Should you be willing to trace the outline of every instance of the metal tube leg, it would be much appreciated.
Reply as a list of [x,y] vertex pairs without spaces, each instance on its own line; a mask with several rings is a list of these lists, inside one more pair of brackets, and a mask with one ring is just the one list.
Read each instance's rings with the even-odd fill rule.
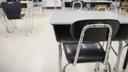
[[126,72],[128,72],[128,64],[127,62],[127,67],[125,71]]
[[116,6],[114,9],[117,14],[118,10]]
[[[125,59],[123,64],[123,67],[122,67],[123,70],[122,70],[122,72],[128,72],[128,49],[127,49],[127,52],[125,57]],[[128,45],[128,44],[126,44],[126,46],[125,47]],[[127,42],[126,42],[127,43]]]
[[9,32],[9,29],[7,25],[6,18],[4,16],[3,19],[2,19],[6,28],[6,35],[5,35],[7,38],[7,32]]
[[82,6],[82,2],[80,0],[80,9],[81,11],[83,7]]
[[126,69],[128,62],[128,48],[127,51],[124,62],[123,67],[124,71]]
[[46,13],[46,0],[44,2],[44,9]]
[[73,11],[75,4],[75,2],[73,2],[72,9]]
[[13,26],[15,28],[17,28],[16,21],[14,20],[12,20]]
[[5,27],[5,37],[7,38],[8,27],[7,26],[5,22],[4,18],[1,18],[1,21],[2,23]]
[[7,26],[7,31],[8,33],[12,33],[13,31],[12,26],[9,25],[12,25],[8,23],[11,23],[4,17],[6,28]]
[[103,47],[105,47],[105,42],[102,43]]
[[61,5],[61,9],[64,10],[65,10],[65,4],[62,0]]
[[31,16],[31,20],[32,28],[34,28],[33,19],[34,21],[33,16],[34,16],[33,13],[33,9],[32,7],[31,14],[32,12]]
[[119,69],[119,65],[121,56],[121,54],[123,50],[122,45],[122,41],[119,41],[119,45],[117,57],[117,61],[115,66],[114,69],[115,72],[119,72],[118,69]]
[[44,13],[44,5],[42,5],[41,7],[42,17]]
[[42,11],[42,17],[43,15],[46,11],[46,1],[43,0]]
[[61,43],[59,43],[59,72],[62,72],[62,52]]
[[107,72],[111,72],[111,67],[108,61],[105,65],[105,67],[104,71]]
[[31,21],[31,15],[33,15],[33,9],[31,8],[29,8],[29,12],[30,12],[32,13],[27,13],[29,14],[25,17],[26,21],[25,20],[26,24],[26,33],[27,31],[28,29],[28,32],[32,32],[33,24],[32,20],[33,21],[32,19]]
[[25,26],[25,34],[27,37],[28,33],[28,28],[29,30],[28,23],[28,18],[26,17],[24,19],[26,28]]
[[30,25],[30,26],[29,29],[30,27],[29,31],[32,32],[33,22],[31,22],[30,17],[29,15],[28,20],[28,25]]
[[99,69],[100,63],[98,63],[100,62],[96,63],[95,70],[93,71],[97,72],[99,71]]
[[55,8],[53,9],[57,10],[57,1],[55,0]]
[[63,72],[66,72],[66,69],[69,64],[70,63],[66,64],[63,68]]

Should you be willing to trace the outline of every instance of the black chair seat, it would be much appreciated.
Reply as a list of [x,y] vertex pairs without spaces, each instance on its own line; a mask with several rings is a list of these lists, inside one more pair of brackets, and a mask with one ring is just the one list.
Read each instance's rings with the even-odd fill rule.
[[[78,59],[77,63],[78,61],[78,63],[85,62],[100,62],[104,61],[105,53],[105,52],[100,43],[96,42],[89,42],[87,43],[83,43],[81,47],[80,52]],[[77,46],[78,43],[65,43],[63,44],[66,56],[67,60],[69,63],[73,63],[74,61],[75,56],[76,52]]]
[[13,17],[7,18],[10,20],[17,19],[21,19],[26,15],[24,14],[20,14],[20,17]]

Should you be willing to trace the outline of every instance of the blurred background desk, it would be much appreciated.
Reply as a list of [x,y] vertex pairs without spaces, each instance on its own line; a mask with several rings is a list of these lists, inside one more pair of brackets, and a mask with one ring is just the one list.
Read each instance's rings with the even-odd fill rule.
[[[83,7],[90,5],[91,8],[97,5],[105,5],[110,6],[112,2],[112,1],[107,0],[109,1],[105,0],[79,0],[83,3]],[[73,0],[62,0],[63,2],[64,4],[65,2],[65,7],[72,7]]]

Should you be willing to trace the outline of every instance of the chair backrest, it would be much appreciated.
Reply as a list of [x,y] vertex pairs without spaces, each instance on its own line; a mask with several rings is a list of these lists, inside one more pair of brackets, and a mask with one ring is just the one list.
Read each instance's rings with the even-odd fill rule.
[[32,0],[33,2],[33,6],[35,7],[40,6],[40,2],[41,4],[42,0]]
[[12,1],[14,2],[3,2],[1,3],[3,10],[4,11],[6,16],[7,16],[8,19],[19,19],[21,15],[21,6],[20,2],[16,1]]
[[[115,36],[115,35],[118,31],[120,24],[121,23],[117,20],[107,19],[98,19],[94,20],[95,19],[91,20],[80,20],[73,23],[70,28],[70,32],[73,38],[78,39],[80,38],[80,35],[83,28],[84,27],[87,25],[92,24],[108,24],[112,26],[112,31],[113,29],[112,36],[112,37]],[[108,39],[107,35],[108,37],[108,29],[106,28],[89,28],[91,29],[87,29],[87,31],[85,31],[84,41],[104,41]]]
[[43,0],[31,0],[34,2],[41,2]]
[[7,0],[7,2],[18,1],[16,0]]
[[84,2],[79,0],[75,0],[71,1],[72,8],[76,8],[76,7],[80,9],[84,8],[83,7]]
[[94,5],[94,10],[97,11],[107,11],[107,5],[96,5],[95,7]]

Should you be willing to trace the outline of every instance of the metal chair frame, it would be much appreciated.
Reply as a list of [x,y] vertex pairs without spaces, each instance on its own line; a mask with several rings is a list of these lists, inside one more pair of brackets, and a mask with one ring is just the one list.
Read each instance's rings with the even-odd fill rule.
[[82,2],[79,0],[74,0],[72,6],[72,10],[76,9],[75,8],[75,4],[79,3],[80,5],[79,11],[80,9],[81,11],[83,7],[82,6]]
[[[15,25],[16,21],[15,23],[15,19],[11,19],[11,21],[14,23],[11,25],[14,25],[12,26],[10,26],[10,28],[9,30],[9,26],[10,25],[12,24],[8,24],[10,23],[9,22],[10,18],[9,20],[4,12],[3,11],[4,16],[4,20],[6,24],[5,25],[7,34],[8,33],[14,32],[12,31],[14,30],[13,27],[16,28]],[[29,29],[30,31],[32,30],[28,28],[30,27],[27,27],[29,24],[30,23],[28,17],[29,19],[28,14],[26,10],[25,14],[27,14],[22,18],[20,19],[23,19],[25,23],[26,27],[25,31],[25,35],[28,35]],[[10,29],[12,29],[11,30],[10,32]]]
[[[77,60],[79,56],[81,46],[84,38],[85,32],[87,29],[92,28],[108,28],[109,30],[108,38],[106,48],[106,52],[105,59],[103,63],[105,66],[105,70],[109,69],[108,68],[108,62],[110,49],[112,34],[112,29],[110,25],[106,24],[91,24],[86,26],[82,29],[81,33],[80,38],[78,42],[77,48],[75,56],[75,59],[73,63],[73,66],[76,66]],[[62,67],[62,52],[63,46],[63,42],[60,42],[59,45],[59,72],[65,72],[65,70],[67,66],[68,65],[70,64],[66,64],[63,70]],[[97,72],[99,68],[99,65],[101,64],[97,63],[96,65],[95,72]]]

